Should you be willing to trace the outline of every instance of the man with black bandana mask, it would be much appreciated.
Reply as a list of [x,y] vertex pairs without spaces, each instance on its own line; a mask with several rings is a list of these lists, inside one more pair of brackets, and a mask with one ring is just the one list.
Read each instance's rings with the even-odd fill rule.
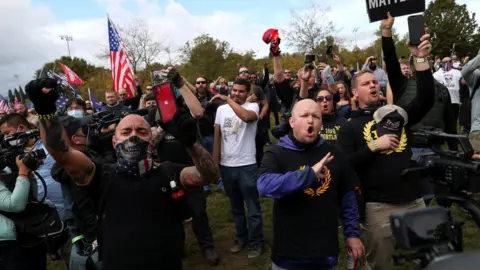
[[[171,121],[163,125],[163,129],[177,138],[185,147],[195,165],[190,167],[165,161],[157,166],[151,163],[151,156],[153,149],[153,139],[149,124],[139,115],[129,115],[122,119],[116,128],[112,143],[116,150],[118,162],[111,165],[94,163],[82,153],[68,146],[68,139],[58,119],[55,115],[56,107],[55,102],[58,97],[56,80],[38,79],[28,83],[25,89],[40,118],[41,137],[47,149],[59,166],[64,168],[77,185],[88,187],[98,194],[96,199],[101,202],[100,227],[102,234],[99,244],[105,270],[156,269],[167,269],[175,270],[182,269],[181,254],[183,247],[183,221],[186,217],[176,203],[178,187],[205,186],[205,179],[218,179],[219,173],[209,153],[196,142],[197,127],[194,119],[183,110],[179,110]],[[183,87],[183,79],[175,72],[170,72],[168,79],[178,87]]]

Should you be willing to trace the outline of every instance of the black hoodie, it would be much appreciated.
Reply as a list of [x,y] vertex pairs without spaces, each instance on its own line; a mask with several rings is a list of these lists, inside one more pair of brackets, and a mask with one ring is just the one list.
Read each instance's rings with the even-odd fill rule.
[[[351,118],[340,130],[337,139],[337,143],[349,158],[362,184],[362,191],[366,202],[407,203],[421,197],[416,186],[417,179],[409,179],[408,181],[402,178],[401,174],[404,169],[410,168],[410,159],[412,154],[406,135],[402,140],[400,137],[400,145],[397,151],[388,153],[376,152],[372,152],[366,142],[376,139],[374,134],[375,124],[373,117],[374,109],[361,109],[353,112]],[[407,132],[410,128],[421,120],[433,106],[435,93],[433,77],[430,70],[424,71],[417,71],[417,93],[414,99],[404,108],[408,114],[408,124],[404,127]]]

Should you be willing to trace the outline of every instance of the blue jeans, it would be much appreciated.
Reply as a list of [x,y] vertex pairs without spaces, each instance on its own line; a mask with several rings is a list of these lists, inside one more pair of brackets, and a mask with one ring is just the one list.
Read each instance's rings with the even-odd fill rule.
[[[263,231],[263,226],[261,208],[256,184],[258,177],[258,169],[256,164],[237,167],[231,167],[221,166],[220,170],[224,184],[226,193],[230,200],[231,210],[233,216],[236,229],[236,238],[241,241],[250,245],[257,244],[263,244],[264,240]],[[247,221],[245,213],[245,203],[247,208],[248,228],[247,227]]]
[[[205,149],[211,154],[213,153],[213,148],[214,136],[212,135],[208,136],[203,136],[202,139],[202,144]],[[223,188],[223,183],[222,179],[219,179],[217,183],[218,188]],[[210,191],[211,189],[209,184],[208,184],[203,187],[205,191]]]
[[[435,196],[435,188],[434,184],[430,181],[430,178],[423,178],[425,179],[420,179],[420,186],[426,206],[429,206],[431,201]],[[415,153],[419,154],[424,153],[433,153],[433,151],[429,148],[417,148],[411,147],[412,151],[415,155]]]

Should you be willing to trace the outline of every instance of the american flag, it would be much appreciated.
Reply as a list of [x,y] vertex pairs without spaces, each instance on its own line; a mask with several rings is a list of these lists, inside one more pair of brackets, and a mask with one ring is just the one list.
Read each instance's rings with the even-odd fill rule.
[[1,99],[0,100],[0,111],[4,111],[7,112],[9,111],[9,107],[7,102],[5,100]]
[[57,109],[62,110],[64,110],[64,108],[67,102],[68,102],[68,98],[64,95],[60,95],[56,102]]
[[58,83],[65,87],[69,88],[70,92],[71,92],[73,97],[83,99],[78,93],[76,89],[68,83],[68,81],[66,75],[62,73],[56,73],[52,71],[48,71],[47,74],[47,76],[58,81],[56,82]]
[[110,57],[112,74],[113,84],[113,88],[117,91],[122,87],[126,89],[130,97],[133,97],[134,89],[134,80],[132,71],[130,65],[127,52],[125,46],[121,40],[115,27],[108,17],[108,29],[109,35],[110,53]]

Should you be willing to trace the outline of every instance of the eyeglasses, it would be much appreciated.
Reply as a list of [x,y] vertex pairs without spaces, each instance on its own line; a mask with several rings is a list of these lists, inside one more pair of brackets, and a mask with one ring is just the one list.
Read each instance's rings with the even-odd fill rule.
[[316,99],[317,102],[330,101],[334,100],[333,99],[333,96],[332,95],[328,95],[326,96],[318,96]]
[[249,78],[251,79],[249,80],[256,80],[258,78],[254,76],[253,76]]
[[244,71],[240,71],[239,74],[249,74],[249,71],[245,70]]
[[206,84],[206,81],[197,81],[196,84]]
[[284,72],[284,74],[291,74],[291,72]]

